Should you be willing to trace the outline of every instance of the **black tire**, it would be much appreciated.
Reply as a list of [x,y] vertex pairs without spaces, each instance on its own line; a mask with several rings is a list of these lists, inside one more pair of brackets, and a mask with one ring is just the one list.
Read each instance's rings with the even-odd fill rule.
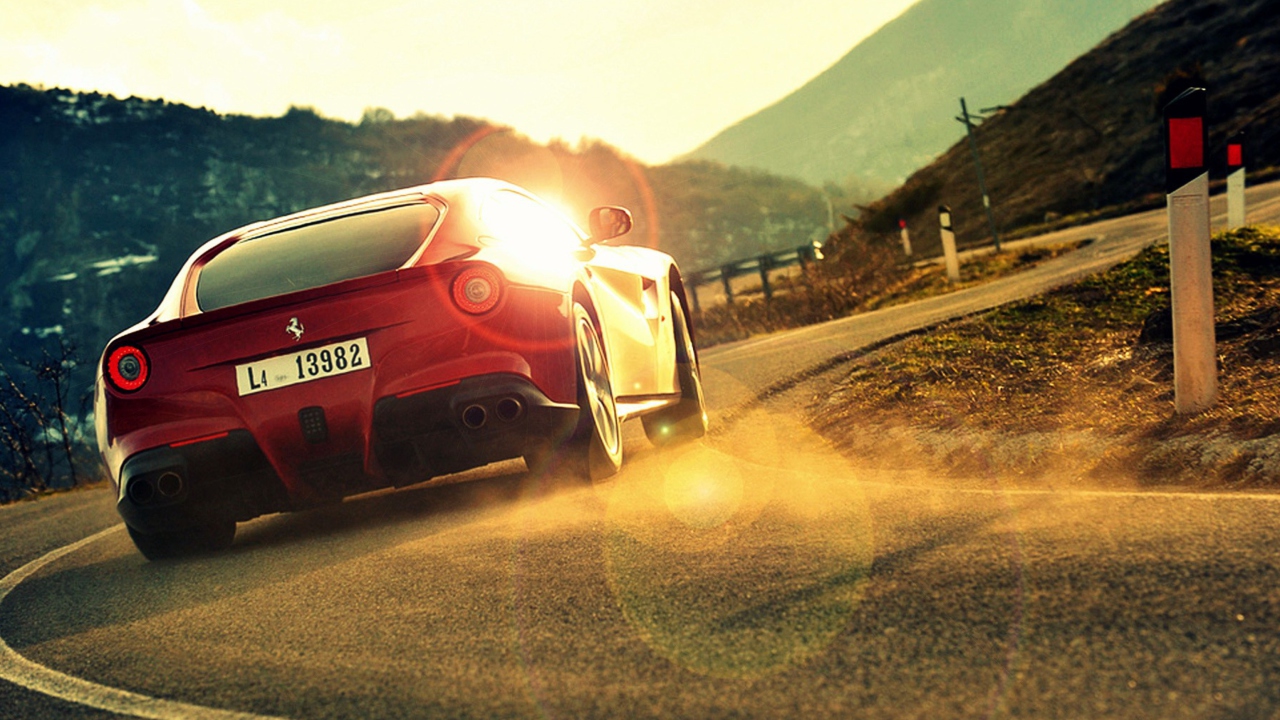
[[621,428],[611,381],[610,368],[592,318],[582,305],[574,303],[574,324],[576,364],[578,372],[578,403],[582,410],[573,436],[566,450],[574,472],[584,479],[595,481],[612,476],[620,469],[622,460]]
[[642,422],[647,436],[654,445],[659,446],[694,440],[704,436],[708,428],[708,422],[698,360],[682,303],[674,291],[671,295],[671,309],[676,350],[676,372],[681,398],[676,404],[642,417]]
[[164,560],[218,552],[228,549],[233,544],[236,525],[234,521],[224,521],[185,530],[156,533],[143,533],[127,526],[128,534],[141,554],[149,560]]

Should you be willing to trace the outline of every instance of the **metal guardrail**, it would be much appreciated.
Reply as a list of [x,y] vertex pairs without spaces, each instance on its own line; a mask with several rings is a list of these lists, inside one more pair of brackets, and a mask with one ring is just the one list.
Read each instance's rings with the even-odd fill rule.
[[803,269],[808,263],[822,260],[821,243],[816,241],[811,244],[760,256],[723,265],[717,268],[706,269],[692,272],[684,276],[685,287],[689,289],[694,311],[701,313],[698,286],[718,281],[722,283],[728,303],[732,304],[734,300],[732,285],[733,278],[758,272],[761,280],[764,297],[768,301],[772,299],[773,292],[769,277],[769,271],[799,264]]

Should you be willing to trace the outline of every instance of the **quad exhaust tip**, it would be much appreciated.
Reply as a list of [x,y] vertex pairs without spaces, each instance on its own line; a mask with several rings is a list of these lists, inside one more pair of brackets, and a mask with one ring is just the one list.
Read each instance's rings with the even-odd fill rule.
[[158,479],[156,483],[156,487],[160,494],[166,497],[171,498],[177,496],[183,490],[183,481],[180,475],[171,471],[162,474]]
[[472,430],[478,430],[486,425],[488,413],[484,406],[477,404],[472,404],[464,409],[461,416],[462,421],[465,426]]
[[156,500],[158,496],[167,499],[171,499],[182,493],[185,484],[181,475],[174,471],[166,471],[153,481],[148,478],[138,478],[131,481],[128,486],[128,495],[136,504],[145,504]]
[[155,495],[155,489],[151,482],[147,480],[135,480],[129,483],[128,493],[130,497],[135,503],[142,504],[150,501]]
[[[492,414],[500,421],[507,423],[513,422],[521,418],[525,411],[525,405],[522,398],[518,396],[507,396],[499,399],[495,402],[491,399],[487,401],[492,404]],[[471,430],[478,430],[486,426],[490,415],[489,405],[477,402],[466,406],[461,413],[461,420],[464,426]]]
[[523,403],[518,397],[505,397],[498,401],[495,410],[497,417],[504,422],[511,422],[519,418],[525,409]]

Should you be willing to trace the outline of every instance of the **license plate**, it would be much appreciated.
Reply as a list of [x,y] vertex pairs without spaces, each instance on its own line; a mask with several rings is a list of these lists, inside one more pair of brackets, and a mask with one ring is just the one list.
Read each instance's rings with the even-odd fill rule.
[[359,338],[265,359],[236,366],[238,392],[242,396],[277,389],[324,378],[369,369],[370,362],[366,338]]

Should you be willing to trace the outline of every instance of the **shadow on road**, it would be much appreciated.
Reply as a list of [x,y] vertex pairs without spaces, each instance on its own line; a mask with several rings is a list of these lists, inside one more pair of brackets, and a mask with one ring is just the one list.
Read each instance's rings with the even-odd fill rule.
[[518,461],[492,466],[420,486],[356,496],[338,504],[295,513],[265,517],[241,525],[234,547],[224,554],[150,563],[140,556],[122,533],[112,539],[89,546],[22,583],[5,600],[6,611],[0,618],[0,635],[16,649],[196,608],[374,554],[405,542],[460,529],[494,515],[507,513],[524,501],[584,490],[582,483],[566,477],[529,474]]

